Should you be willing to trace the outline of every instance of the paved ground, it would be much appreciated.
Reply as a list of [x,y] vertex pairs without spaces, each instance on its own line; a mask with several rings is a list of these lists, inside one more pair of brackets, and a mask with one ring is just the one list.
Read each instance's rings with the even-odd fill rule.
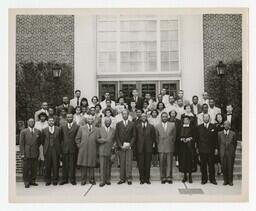
[[69,184],[62,186],[47,186],[47,188],[43,182],[40,182],[38,187],[32,187],[26,190],[22,182],[17,182],[16,187],[16,194],[18,201],[23,200],[29,202],[43,201],[52,202],[54,201],[59,202],[61,197],[66,202],[111,202],[115,201],[124,202],[146,202],[167,201],[165,202],[174,201],[180,198],[187,201],[195,196],[199,199],[207,196],[220,198],[226,196],[230,197],[233,196],[237,197],[241,192],[241,181],[239,180],[234,181],[234,186],[223,186],[222,181],[218,181],[218,186],[208,183],[205,185],[201,185],[200,181],[196,181],[192,184],[176,181],[172,184],[162,184],[158,181],[152,181],[151,185],[143,184],[145,185],[140,185],[138,181],[133,182],[133,185],[121,184],[123,185],[117,185],[116,181],[112,181],[111,186],[99,187],[99,183],[93,186],[88,184],[82,187],[79,183],[75,186]]

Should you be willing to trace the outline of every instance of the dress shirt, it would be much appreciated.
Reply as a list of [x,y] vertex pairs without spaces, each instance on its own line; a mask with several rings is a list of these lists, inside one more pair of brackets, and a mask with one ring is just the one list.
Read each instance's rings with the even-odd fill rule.
[[204,123],[204,128],[205,126],[208,130],[209,125],[209,121],[208,123]]
[[165,131],[166,131],[167,127],[167,121],[166,123],[162,122],[162,125]]
[[229,134],[229,130],[225,130],[224,128],[224,134],[227,136]]
[[54,132],[54,128],[55,130],[54,126],[51,127],[50,125],[49,127],[49,131],[52,135]]

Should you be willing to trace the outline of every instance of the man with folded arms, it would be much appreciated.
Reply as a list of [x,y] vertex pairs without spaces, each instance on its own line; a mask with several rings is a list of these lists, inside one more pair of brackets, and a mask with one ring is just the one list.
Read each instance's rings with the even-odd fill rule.
[[114,141],[115,129],[114,129],[110,127],[111,123],[112,122],[110,117],[106,117],[104,121],[104,126],[102,126],[99,130],[99,137],[97,141],[98,141],[99,145],[99,151],[100,171],[100,178],[101,182],[99,186],[102,187],[106,184],[108,185],[112,184],[110,183],[111,175],[111,152]]
[[123,120],[117,123],[116,128],[116,133],[115,137],[118,149],[119,149],[120,165],[120,181],[117,183],[119,184],[125,183],[126,180],[129,186],[132,184],[132,167],[133,151],[132,147],[134,146],[135,142],[136,134],[135,127],[134,123],[127,119],[129,114],[128,110],[123,110],[122,112],[122,116]]
[[28,128],[22,130],[20,136],[20,147],[21,157],[23,160],[23,181],[24,179],[25,188],[29,188],[31,186],[38,186],[37,182],[35,184],[37,172],[37,164],[39,153],[39,147],[41,144],[41,133],[39,129],[34,128],[35,122],[33,118],[30,118],[27,123],[28,123]]

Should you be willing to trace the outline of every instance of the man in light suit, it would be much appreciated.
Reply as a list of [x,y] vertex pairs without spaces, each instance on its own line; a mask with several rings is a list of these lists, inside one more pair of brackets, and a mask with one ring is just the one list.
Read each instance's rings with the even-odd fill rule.
[[25,186],[25,188],[29,188],[31,186],[38,186],[37,182],[35,184],[37,172],[37,164],[39,153],[39,147],[41,144],[41,133],[39,129],[34,128],[35,122],[33,118],[30,118],[27,123],[28,124],[28,128],[23,129],[21,132],[20,137],[20,147],[21,157],[23,160],[23,179]]
[[197,122],[198,126],[204,123],[204,122],[203,118],[204,114],[208,114],[208,106],[209,108],[208,104],[203,104],[202,107],[202,112],[198,114],[197,118]]
[[[54,125],[54,117],[49,117],[48,122],[49,126],[46,128],[42,130],[42,138],[43,150],[45,161],[46,173],[45,178],[46,182],[46,186],[49,186],[53,181],[53,185],[57,185],[58,181],[59,173],[59,159],[61,151],[60,140],[60,131],[59,127],[55,126]],[[51,178],[51,173],[53,173],[53,178]]]
[[175,149],[176,131],[176,127],[174,122],[168,122],[168,114],[164,111],[161,115],[161,123],[156,126],[156,141],[158,145],[158,149],[160,162],[160,171],[161,183],[163,184],[167,182],[172,185],[172,172],[173,154]]
[[47,116],[49,116],[48,109],[48,103],[47,102],[43,102],[41,106],[41,109],[37,111],[36,110],[34,117],[35,115],[35,122],[39,121],[39,114],[42,113],[46,113]]
[[79,149],[77,161],[77,165],[81,167],[81,185],[85,185],[87,181],[87,173],[89,173],[89,181],[92,185],[96,185],[94,172],[97,162],[97,146],[98,132],[98,128],[95,127],[93,123],[95,120],[90,114],[87,118],[87,124],[79,128],[76,138],[76,143]]
[[129,186],[132,184],[132,169],[133,151],[133,147],[135,143],[136,134],[135,125],[134,123],[129,120],[128,121],[129,111],[127,110],[123,110],[122,112],[122,116],[123,120],[117,123],[115,137],[117,146],[119,151],[120,165],[120,180],[117,184],[123,184],[126,180]]
[[116,105],[115,101],[111,100],[111,97],[109,92],[106,92],[104,96],[105,98],[105,100],[101,102],[100,103],[102,110],[103,110],[107,107],[106,100],[110,100],[111,104],[111,108],[114,109],[115,109],[115,105]]
[[201,180],[201,184],[206,184],[208,180],[208,173],[207,169],[209,169],[209,179],[212,184],[217,185],[216,179],[215,178],[214,157],[217,153],[217,140],[215,128],[215,125],[210,123],[210,115],[204,112],[203,117],[203,124],[199,125],[198,127],[197,134],[197,138],[196,140],[201,162],[201,173],[202,175]]
[[75,97],[74,98],[70,100],[70,105],[74,107],[75,108],[78,106],[80,106],[81,98],[81,90],[75,90]]
[[167,92],[165,88],[162,88],[161,93],[161,94],[163,98],[163,103],[165,104],[166,108],[169,103],[169,94],[168,96]]
[[72,185],[76,185],[75,171],[76,167],[77,153],[77,148],[75,140],[76,135],[78,131],[79,127],[74,121],[73,123],[73,114],[67,114],[67,122],[60,127],[61,131],[61,139],[62,159],[62,164],[63,162],[62,169],[62,180],[59,185],[62,185],[67,184],[70,178],[70,182]]
[[155,130],[154,126],[148,123],[147,116],[146,112],[141,115],[141,121],[140,123],[136,125],[136,143],[137,161],[139,170],[140,178],[140,184],[145,184],[143,183],[151,184],[150,179],[150,173],[151,161],[152,157],[153,145],[156,141],[156,137]]
[[228,184],[231,186],[233,186],[233,167],[235,158],[235,154],[237,143],[236,135],[234,131],[230,130],[230,123],[229,121],[225,121],[224,124],[224,130],[219,132],[218,135],[218,140],[220,148],[219,154],[220,152],[221,165],[222,163],[223,177],[224,181],[223,185],[227,185]]
[[210,123],[215,124],[216,122],[216,114],[221,113],[221,109],[215,106],[215,102],[214,99],[210,98],[212,99],[209,99],[209,105],[208,112],[210,116]]
[[108,185],[112,184],[110,183],[111,177],[111,152],[114,141],[115,131],[116,130],[110,127],[112,120],[111,122],[111,118],[107,117],[106,117],[104,122],[104,126],[102,126],[99,130],[99,137],[97,141],[98,141],[99,145],[99,150],[100,170],[100,178],[101,182],[99,186],[102,187],[106,184]]

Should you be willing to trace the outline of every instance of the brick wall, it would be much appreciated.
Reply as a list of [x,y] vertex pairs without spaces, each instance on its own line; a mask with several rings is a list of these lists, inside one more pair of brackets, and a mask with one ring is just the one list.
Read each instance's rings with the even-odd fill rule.
[[44,62],[54,61],[62,63],[66,63],[71,65],[74,67],[74,15],[16,15],[16,62],[18,63],[23,61]]
[[234,60],[238,61],[242,61],[242,15],[224,14],[204,14],[203,17],[203,37],[204,59],[204,78],[205,78],[204,82],[205,90],[211,92],[209,84],[212,79],[210,76],[211,75],[210,71],[213,69],[210,67],[217,65],[220,60],[224,62],[224,63],[228,63]]

